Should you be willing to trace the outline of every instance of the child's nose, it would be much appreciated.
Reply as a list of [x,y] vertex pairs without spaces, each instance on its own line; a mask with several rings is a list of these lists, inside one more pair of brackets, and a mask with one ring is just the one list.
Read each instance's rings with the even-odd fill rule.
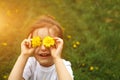
[[41,48],[41,50],[44,51],[48,50],[47,49],[42,43]]

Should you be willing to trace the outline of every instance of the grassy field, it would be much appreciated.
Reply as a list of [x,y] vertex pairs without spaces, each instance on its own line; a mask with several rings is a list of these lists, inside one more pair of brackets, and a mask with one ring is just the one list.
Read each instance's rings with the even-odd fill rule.
[[1,35],[0,42],[0,80],[7,80],[7,79],[12,68],[16,60],[20,53],[20,46],[21,42],[26,36],[29,31],[29,26],[33,23],[35,19],[41,15],[45,14],[46,15],[51,15],[58,20],[61,24],[64,31],[64,38],[65,44],[63,57],[68,60],[71,61],[73,70],[74,72],[75,80],[120,80],[120,26],[120,0],[0,0],[0,37]]

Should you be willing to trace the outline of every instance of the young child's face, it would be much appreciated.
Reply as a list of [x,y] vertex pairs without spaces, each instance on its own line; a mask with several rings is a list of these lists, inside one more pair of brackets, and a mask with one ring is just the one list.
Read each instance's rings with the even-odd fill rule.
[[[53,63],[53,57],[52,59],[50,48],[46,48],[43,44],[41,46],[36,48],[35,51],[34,55],[38,62],[42,65],[48,67],[46,66],[51,66]],[[55,36],[55,35],[53,31],[54,30],[50,30],[46,27],[42,28],[39,28],[34,31],[33,36],[33,37],[38,36],[43,40],[46,36],[56,37]]]

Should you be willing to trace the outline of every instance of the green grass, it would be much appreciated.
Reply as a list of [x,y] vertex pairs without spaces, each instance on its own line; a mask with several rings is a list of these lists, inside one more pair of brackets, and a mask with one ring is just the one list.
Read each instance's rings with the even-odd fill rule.
[[[5,0],[0,2],[0,34],[1,38],[0,39],[0,80],[7,80],[7,78],[16,60],[20,53],[20,44],[21,42],[26,36],[29,31],[30,26],[37,17],[43,14],[47,14],[52,15],[60,22],[63,27],[64,31],[64,36],[65,44],[63,57],[71,61],[73,70],[74,72],[75,80],[120,80],[120,63],[119,65],[120,59],[120,55],[119,53],[120,47],[120,1],[118,0],[50,0],[13,0],[15,1],[9,0]],[[78,40],[80,43],[80,45],[75,44]],[[74,49],[73,45],[77,45],[76,49],[75,47]],[[72,37],[68,39],[68,35]],[[89,69],[92,67],[94,69]]]

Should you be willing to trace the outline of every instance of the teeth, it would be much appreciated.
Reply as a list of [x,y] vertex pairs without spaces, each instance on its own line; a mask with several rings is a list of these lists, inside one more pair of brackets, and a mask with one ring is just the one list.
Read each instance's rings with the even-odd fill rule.
[[44,57],[45,56],[49,56],[51,54],[46,54],[44,53],[39,55]]
[[43,54],[41,55],[46,56],[48,54]]

